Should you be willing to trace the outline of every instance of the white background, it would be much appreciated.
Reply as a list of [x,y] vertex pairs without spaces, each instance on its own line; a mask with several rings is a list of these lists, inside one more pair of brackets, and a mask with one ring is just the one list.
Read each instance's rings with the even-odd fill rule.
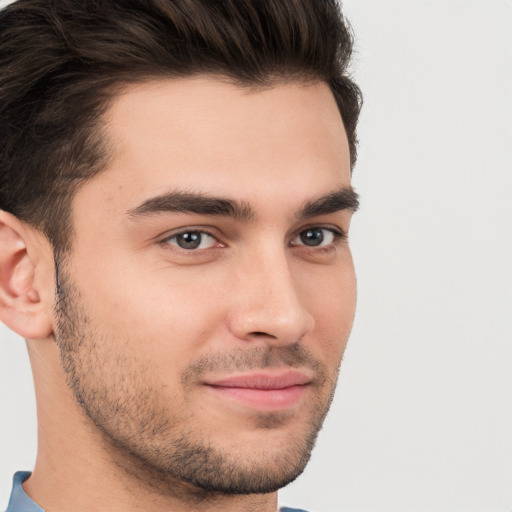
[[[360,127],[360,155],[353,181],[362,198],[362,208],[353,222],[352,243],[359,279],[359,303],[356,324],[344,361],[337,397],[311,462],[303,476],[281,492],[281,502],[320,512],[512,512],[512,217],[512,1],[503,0],[346,0],[343,5],[358,38],[354,72],[366,96]],[[0,509],[6,505],[13,471],[32,468],[36,449],[34,400],[29,366],[23,342],[0,325]]]

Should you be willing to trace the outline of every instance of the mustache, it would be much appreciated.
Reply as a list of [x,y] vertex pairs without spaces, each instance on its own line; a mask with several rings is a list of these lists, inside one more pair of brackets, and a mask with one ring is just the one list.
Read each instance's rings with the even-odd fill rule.
[[231,373],[252,370],[285,367],[309,369],[313,371],[318,380],[323,382],[327,376],[327,370],[324,364],[312,355],[301,343],[297,342],[286,346],[258,346],[245,349],[239,349],[201,356],[188,365],[182,376],[182,385],[187,385],[198,381],[206,373]]

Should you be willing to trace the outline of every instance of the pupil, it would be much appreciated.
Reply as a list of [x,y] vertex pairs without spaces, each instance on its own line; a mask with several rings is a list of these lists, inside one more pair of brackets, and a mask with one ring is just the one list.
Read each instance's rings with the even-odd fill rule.
[[318,246],[323,242],[324,238],[323,229],[312,229],[303,232],[300,236],[301,240],[305,245],[310,246]]
[[201,234],[197,232],[186,233],[180,234],[177,238],[177,242],[180,247],[184,249],[194,249],[200,246],[201,242]]

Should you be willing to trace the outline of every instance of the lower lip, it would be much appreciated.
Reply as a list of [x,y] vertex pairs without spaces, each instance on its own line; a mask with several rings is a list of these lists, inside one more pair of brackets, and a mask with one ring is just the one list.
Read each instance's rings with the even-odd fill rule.
[[294,406],[300,401],[307,389],[307,385],[296,385],[281,389],[261,389],[232,387],[214,386],[207,386],[212,390],[219,395],[229,399],[235,400],[251,407],[269,411],[277,411],[287,409]]

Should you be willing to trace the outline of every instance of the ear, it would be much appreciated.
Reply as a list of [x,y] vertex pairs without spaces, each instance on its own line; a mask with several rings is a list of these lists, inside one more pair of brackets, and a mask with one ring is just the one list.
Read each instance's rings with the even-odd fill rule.
[[43,235],[31,228],[11,214],[0,210],[0,319],[6,326],[26,339],[39,339],[49,337],[52,333],[52,324],[51,307],[47,300],[51,295],[48,290],[41,288],[48,284],[48,279],[36,280],[36,270],[42,271],[41,266],[48,266],[48,248],[49,244],[39,243],[37,238],[42,239]]

